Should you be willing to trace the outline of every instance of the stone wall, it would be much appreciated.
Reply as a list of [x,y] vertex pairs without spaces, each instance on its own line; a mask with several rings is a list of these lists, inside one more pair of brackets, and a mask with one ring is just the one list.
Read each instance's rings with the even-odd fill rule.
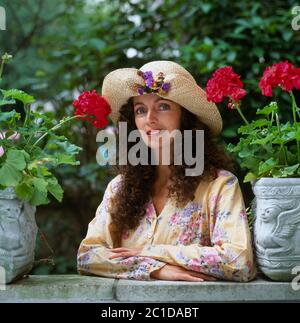
[[181,302],[185,303],[200,302],[222,302],[271,301],[296,301],[300,302],[300,283],[292,285],[291,283],[279,282],[274,282],[264,278],[260,278],[248,283],[220,282],[222,281],[197,283],[191,282],[180,282],[155,280],[147,281],[119,280],[91,276],[69,275],[51,275],[49,276],[29,276],[15,283],[7,285],[3,285],[0,289],[0,302],[81,302],[103,303],[130,302],[145,302],[149,303],[154,302]]

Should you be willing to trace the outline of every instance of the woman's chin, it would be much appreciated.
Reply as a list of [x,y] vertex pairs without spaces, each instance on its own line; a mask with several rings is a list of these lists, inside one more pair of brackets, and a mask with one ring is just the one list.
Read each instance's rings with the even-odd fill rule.
[[169,152],[170,148],[170,142],[162,142],[161,140],[159,141],[153,140],[149,142],[148,141],[147,146],[150,148],[154,150],[160,151],[164,149],[168,150]]

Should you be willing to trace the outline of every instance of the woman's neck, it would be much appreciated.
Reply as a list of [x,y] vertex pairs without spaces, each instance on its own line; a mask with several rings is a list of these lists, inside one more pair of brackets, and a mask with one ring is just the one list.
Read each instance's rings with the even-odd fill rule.
[[[162,148],[161,147],[159,153],[156,151],[154,151],[156,158],[158,158],[160,162],[156,165],[155,170],[155,178],[153,188],[154,192],[158,193],[159,192],[166,189],[169,185],[171,183],[170,179],[171,171],[168,165],[162,163],[162,156],[163,156],[162,152]],[[171,161],[173,160],[173,156],[172,151],[173,153],[173,145],[171,145],[170,152],[170,157]]]
[[155,178],[154,185],[157,189],[162,189],[167,187],[170,182],[170,179],[171,171],[168,165],[157,165],[156,168],[156,174]]

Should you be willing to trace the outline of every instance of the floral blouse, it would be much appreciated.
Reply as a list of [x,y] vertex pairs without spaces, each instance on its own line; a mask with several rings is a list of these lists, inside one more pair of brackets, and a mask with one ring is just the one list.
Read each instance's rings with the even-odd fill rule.
[[78,253],[78,270],[80,274],[93,274],[105,277],[142,280],[150,280],[150,272],[162,268],[166,263],[181,266],[187,269],[210,275],[220,279],[238,281],[249,281],[254,277],[256,272],[253,262],[253,254],[250,233],[243,199],[239,184],[236,176],[226,170],[220,170],[216,178],[210,182],[201,182],[197,188],[194,199],[186,204],[184,208],[178,208],[171,196],[158,216],[151,200],[145,204],[146,214],[138,227],[122,236],[122,247],[129,248],[143,248],[139,255],[125,258],[108,259],[112,254],[109,250],[113,245],[109,227],[111,220],[109,210],[110,198],[116,191],[121,180],[121,175],[116,176],[108,185],[101,203],[96,212],[96,216],[89,225],[86,238],[81,242]]

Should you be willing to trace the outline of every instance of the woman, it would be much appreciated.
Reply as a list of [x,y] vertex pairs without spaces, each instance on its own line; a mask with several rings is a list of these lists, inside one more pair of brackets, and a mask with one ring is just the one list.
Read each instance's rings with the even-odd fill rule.
[[[90,224],[87,235],[80,245],[78,255],[78,271],[82,274],[93,274],[106,277],[145,280],[153,279],[170,280],[180,280],[197,282],[219,279],[238,281],[250,281],[255,275],[255,270],[249,229],[243,199],[237,178],[231,173],[233,162],[216,143],[216,136],[221,132],[222,122],[217,106],[207,101],[205,92],[199,87],[191,74],[185,69],[176,63],[168,61],[156,61],[145,64],[141,69],[129,68],[115,70],[105,77],[102,89],[102,95],[109,103],[112,109],[111,117],[114,123],[126,122],[129,131],[137,129],[141,133],[141,137],[149,152],[155,156],[156,164],[124,165],[117,165],[116,170],[118,175],[109,183],[95,217]],[[183,138],[186,134],[184,130],[192,130],[194,139],[189,142],[194,153],[199,147],[196,140],[196,130],[204,130],[204,169],[201,175],[187,176],[186,171],[194,166],[183,161],[182,165],[176,165],[171,152],[170,164],[162,163],[162,151],[169,145],[170,151],[174,152],[174,137],[159,136],[170,132],[180,130]],[[128,142],[127,153],[134,143]]]

